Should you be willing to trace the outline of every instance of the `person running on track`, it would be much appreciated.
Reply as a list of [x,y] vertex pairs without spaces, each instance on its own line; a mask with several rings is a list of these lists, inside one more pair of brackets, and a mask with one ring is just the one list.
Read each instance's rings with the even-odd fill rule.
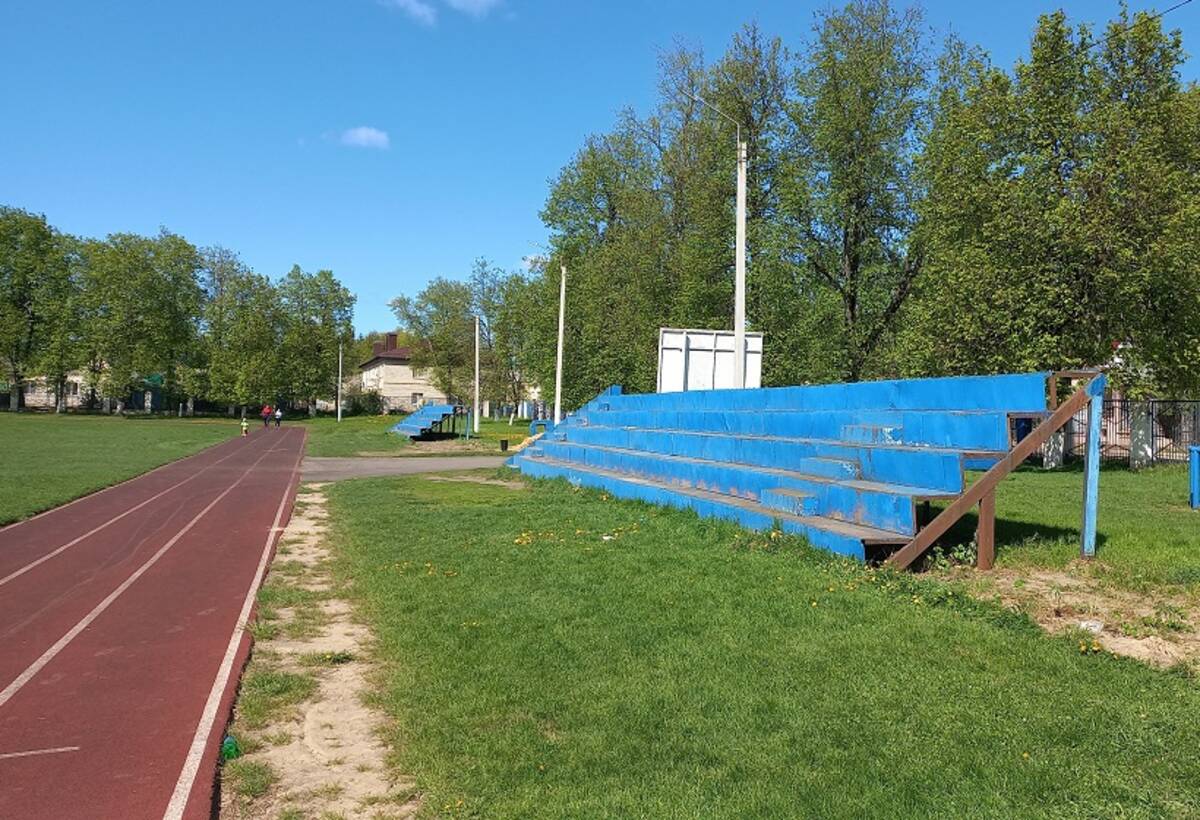
[[263,422],[264,428],[270,427],[270,419],[272,418],[273,410],[270,404],[265,404],[260,413]]
[[280,428],[283,415],[282,409],[276,406],[274,413],[275,426],[277,429]]

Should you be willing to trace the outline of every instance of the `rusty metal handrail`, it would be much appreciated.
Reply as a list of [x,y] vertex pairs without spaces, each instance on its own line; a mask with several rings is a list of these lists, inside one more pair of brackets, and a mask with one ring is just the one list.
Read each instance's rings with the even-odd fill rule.
[[1074,393],[1005,456],[915,535],[911,541],[887,559],[884,563],[900,568],[908,567],[931,547],[933,543],[976,504],[981,504],[979,566],[984,569],[990,568],[993,548],[994,491],[997,484],[1047,441],[1049,437],[1068,422],[1092,397],[1090,389],[1097,379],[1104,378],[1091,371],[1092,379]]

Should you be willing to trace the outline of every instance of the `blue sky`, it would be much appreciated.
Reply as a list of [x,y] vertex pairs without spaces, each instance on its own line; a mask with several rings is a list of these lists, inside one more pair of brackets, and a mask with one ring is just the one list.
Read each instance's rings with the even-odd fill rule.
[[[433,276],[464,277],[476,256],[513,269],[542,248],[546,233],[538,217],[550,180],[590,134],[607,129],[626,104],[645,112],[655,99],[657,54],[679,40],[717,57],[741,23],[753,20],[795,48],[807,37],[818,2],[552,2],[541,0],[224,0],[201,2],[4,0],[0,9],[0,202],[38,211],[64,231],[96,237],[119,230],[152,233],[163,225],[199,245],[224,244],[260,272],[279,277],[295,262],[307,269],[330,268],[358,294],[356,324],[360,330],[393,326],[386,302],[400,293],[415,293]],[[1026,0],[984,4],[931,0],[924,4],[931,29],[981,44],[1005,67],[1024,52],[1038,13],[1058,6]],[[1117,2],[1065,2],[1072,19],[1100,24],[1113,15]],[[1200,20],[1200,2],[1167,17],[1195,49]],[[1198,76],[1192,59],[1184,77]]]

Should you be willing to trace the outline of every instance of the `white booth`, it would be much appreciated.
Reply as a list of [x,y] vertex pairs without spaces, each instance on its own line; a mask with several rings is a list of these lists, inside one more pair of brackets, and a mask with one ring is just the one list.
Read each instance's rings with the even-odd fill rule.
[[[734,334],[732,330],[708,330],[661,328],[659,338],[657,393],[736,388],[734,374]],[[761,388],[761,371],[763,344],[763,334],[746,332],[745,337],[745,388]]]

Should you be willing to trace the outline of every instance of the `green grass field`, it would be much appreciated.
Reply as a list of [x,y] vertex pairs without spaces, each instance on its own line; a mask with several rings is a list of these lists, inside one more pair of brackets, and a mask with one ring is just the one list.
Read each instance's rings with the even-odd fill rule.
[[0,451],[3,455],[3,467],[0,471],[0,524],[15,521],[134,476],[165,463],[189,455],[238,433],[236,421],[198,420],[0,413]]
[[[345,416],[340,423],[333,418],[324,416],[302,422],[309,430],[306,454],[319,457],[351,457],[363,454],[409,456],[430,454],[411,446],[410,440],[403,436],[388,432],[403,416]],[[463,453],[498,454],[499,439],[508,438],[513,446],[528,436],[528,421],[518,421],[511,426],[505,421],[483,419],[479,438],[470,442],[460,441],[454,447]],[[441,451],[432,454],[447,454]]]
[[[1048,638],[1023,616],[972,599],[933,578],[883,573],[814,552],[790,537],[751,534],[725,524],[550,483],[531,490],[413,478],[348,481],[328,488],[338,565],[375,632],[386,675],[378,701],[394,720],[390,735],[398,770],[419,778],[430,813],[486,817],[703,816],[736,817],[1098,817],[1200,816],[1200,686],[1186,674],[1159,672],[1132,660],[1080,649],[1078,638]],[[1022,476],[1006,484],[1000,514],[1019,506],[1043,528],[1078,526],[1068,514],[1079,476]],[[1140,532],[1100,528],[1112,553],[1131,555],[1156,523],[1143,510]],[[1068,558],[1050,539],[1030,548],[1050,561]],[[1106,473],[1101,485],[1110,500],[1125,477]],[[1020,561],[1015,548],[1000,553],[1004,561]],[[1174,481],[1166,471],[1147,482]]]

